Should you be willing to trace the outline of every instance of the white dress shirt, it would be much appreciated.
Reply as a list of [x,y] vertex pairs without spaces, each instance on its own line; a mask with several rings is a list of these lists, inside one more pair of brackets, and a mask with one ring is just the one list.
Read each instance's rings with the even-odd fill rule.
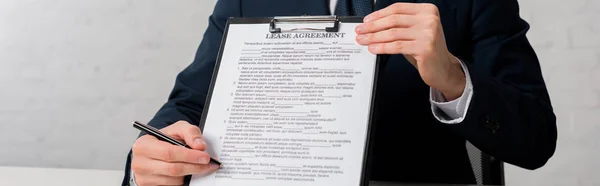
[[[466,81],[464,90],[462,96],[454,100],[448,101],[445,98],[442,93],[430,87],[430,97],[431,109],[434,116],[437,120],[443,123],[450,124],[454,124],[462,122],[466,116],[467,111],[470,104],[473,93],[473,88],[469,72],[466,66],[459,59],[462,68],[465,74]],[[335,7],[338,0],[330,0],[330,10],[332,13],[335,12]],[[136,186],[134,175],[131,170],[130,179],[130,186]]]

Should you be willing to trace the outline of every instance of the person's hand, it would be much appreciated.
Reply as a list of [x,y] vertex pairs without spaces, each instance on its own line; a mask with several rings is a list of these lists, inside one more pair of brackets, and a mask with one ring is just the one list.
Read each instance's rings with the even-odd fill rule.
[[136,183],[139,186],[172,185],[183,185],[184,181],[184,176],[193,174],[196,175],[207,175],[217,170],[219,166],[209,162],[210,158],[208,154],[204,152],[206,145],[203,139],[199,128],[184,121],[179,121],[161,130],[164,133],[174,138],[185,142],[191,149],[171,144],[160,140],[150,135],[145,135],[137,139],[132,148],[132,159],[131,168],[134,174]]
[[375,54],[403,54],[407,60],[415,66],[419,72],[421,77],[429,86],[442,92],[448,100],[453,100],[461,96],[466,83],[465,76],[458,60],[448,50],[446,44],[438,10],[436,6],[432,4],[418,3],[396,3],[385,8],[375,12],[365,17],[364,23],[356,27],[357,36],[356,41],[362,45],[368,45],[369,51]]

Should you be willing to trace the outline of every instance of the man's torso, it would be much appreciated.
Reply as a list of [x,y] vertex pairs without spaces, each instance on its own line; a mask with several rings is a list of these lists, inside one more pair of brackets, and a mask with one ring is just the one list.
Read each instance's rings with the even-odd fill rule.
[[[376,180],[416,182],[475,183],[474,177],[465,147],[465,140],[463,139],[433,117],[429,100],[429,88],[421,79],[416,69],[401,55],[390,55],[384,57],[385,66],[380,73],[380,82],[378,88],[375,130],[372,136],[374,141],[373,153],[369,158],[372,162],[371,179]],[[460,58],[462,54],[469,54],[470,46],[469,36],[461,35],[456,33],[469,33],[463,31],[469,23],[460,20],[468,20],[467,1],[415,0],[378,0],[374,9],[378,10],[396,2],[434,3],[438,6],[449,50]],[[330,6],[328,0],[242,0],[240,6],[240,14],[244,17],[298,16],[303,15],[330,15]]]

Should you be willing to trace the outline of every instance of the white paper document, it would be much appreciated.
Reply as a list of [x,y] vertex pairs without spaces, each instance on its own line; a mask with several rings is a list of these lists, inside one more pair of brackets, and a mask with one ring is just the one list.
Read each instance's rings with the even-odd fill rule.
[[[191,186],[330,186],[334,185],[349,186],[360,184],[364,161],[376,68],[376,55],[369,53],[367,47],[358,45],[355,40],[356,35],[354,28],[360,23],[341,23],[339,32],[295,32],[269,33],[269,24],[230,24],[214,84],[203,130],[203,135],[209,147],[208,152],[223,163],[222,169],[206,177],[192,176]],[[309,23],[300,27],[312,27]]]

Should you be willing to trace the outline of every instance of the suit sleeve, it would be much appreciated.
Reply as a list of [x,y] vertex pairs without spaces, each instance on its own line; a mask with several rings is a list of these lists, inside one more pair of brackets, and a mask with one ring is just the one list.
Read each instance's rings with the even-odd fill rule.
[[473,88],[473,95],[466,118],[462,123],[448,126],[465,138],[482,151],[503,161],[520,167],[533,170],[542,167],[555,152],[557,136],[556,119],[542,74],[538,59],[526,36],[530,25],[520,18],[518,0],[473,0],[471,27],[472,51],[471,56],[457,56],[463,60],[470,72]]
[[[240,7],[239,0],[218,0],[212,14],[209,18],[208,26],[203,36],[202,41],[197,50],[195,58],[193,62],[181,72],[177,76],[174,87],[171,92],[167,102],[162,106],[148,124],[159,129],[166,127],[179,120],[184,120],[192,124],[198,125],[207,95],[213,73],[214,67],[227,21],[228,17],[240,17]],[[129,182],[129,176],[131,155],[131,151],[127,158],[125,174],[123,185]]]

